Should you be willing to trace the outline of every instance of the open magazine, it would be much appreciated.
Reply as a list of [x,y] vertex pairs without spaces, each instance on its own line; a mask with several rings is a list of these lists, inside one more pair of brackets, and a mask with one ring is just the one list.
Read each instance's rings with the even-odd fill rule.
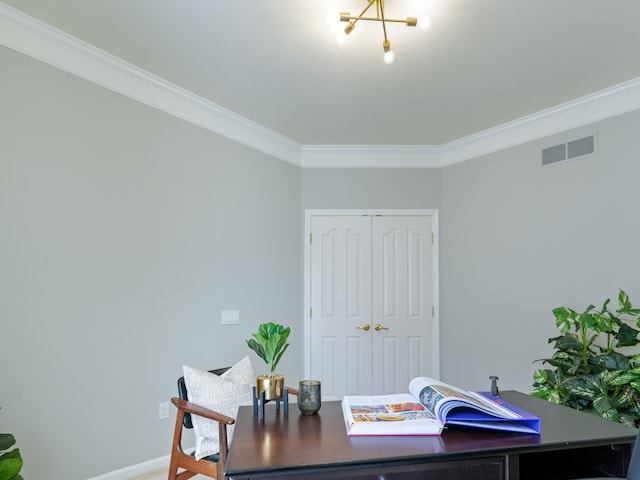
[[348,436],[367,435],[440,435],[445,427],[456,425],[460,426],[537,434],[540,434],[540,419],[490,393],[466,391],[428,377],[416,377],[409,383],[409,393],[373,396],[345,396],[342,401],[342,408]]

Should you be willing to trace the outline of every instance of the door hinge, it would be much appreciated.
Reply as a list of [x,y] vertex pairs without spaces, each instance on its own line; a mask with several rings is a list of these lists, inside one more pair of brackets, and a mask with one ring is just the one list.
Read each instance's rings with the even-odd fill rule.
[[309,238],[309,243],[312,243],[312,233],[310,233]]
[[435,317],[435,308],[436,307],[432,306],[432,317]]
[[312,309],[310,306],[310,311],[309,316],[311,319],[312,315]]
[[432,241],[432,244],[436,243],[435,242],[435,235],[432,231],[431,237]]

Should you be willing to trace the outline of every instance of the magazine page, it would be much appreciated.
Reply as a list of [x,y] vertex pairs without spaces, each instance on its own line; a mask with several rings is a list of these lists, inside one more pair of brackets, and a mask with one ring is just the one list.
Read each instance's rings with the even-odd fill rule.
[[342,404],[349,435],[383,434],[406,434],[428,435],[439,434],[442,429],[442,423],[438,420],[415,398],[408,394],[396,394],[392,395],[366,396],[344,396]]
[[501,406],[497,403],[491,402],[481,395],[475,392],[470,392],[439,381],[428,377],[417,377],[412,380],[409,385],[409,392],[416,398],[431,412],[438,418],[445,421],[448,413],[451,409],[458,407],[474,408],[488,414],[501,418],[509,418],[518,419],[519,416],[510,410]]

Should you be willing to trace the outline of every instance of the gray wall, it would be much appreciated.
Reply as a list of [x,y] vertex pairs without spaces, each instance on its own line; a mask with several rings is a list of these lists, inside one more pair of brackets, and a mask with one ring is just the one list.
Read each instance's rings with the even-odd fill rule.
[[[264,364],[243,343],[263,320],[292,325],[292,345],[281,363],[281,372],[293,384],[301,375],[301,218],[299,212],[299,169],[6,49],[0,48],[0,287],[1,348],[0,431],[15,433],[25,460],[24,477],[33,480],[73,480],[84,479],[169,454],[175,410],[169,420],[158,421],[158,404],[176,394],[175,383],[184,363],[203,368],[221,367],[250,354],[257,370]],[[240,326],[220,326],[220,309],[240,309]]]
[[[640,169],[638,139],[640,111],[622,116],[443,169],[441,221],[441,342],[442,376],[444,380],[471,389],[489,388],[489,375],[499,375],[501,387],[531,392],[533,371],[543,365],[532,361],[551,354],[547,339],[558,334],[551,311],[557,306],[566,305],[581,311],[592,303],[600,307],[608,296],[617,305],[618,290],[622,287],[640,307],[640,255],[637,244],[640,236],[639,192]],[[597,135],[597,154],[543,167],[540,160],[540,149],[591,135]]]
[[441,169],[346,169],[303,169],[301,173],[301,206],[303,210],[308,209],[437,209],[440,203],[441,189]]
[[[622,287],[639,303],[637,242],[640,232],[640,217],[637,213],[640,171],[636,141],[640,120],[638,112],[443,169],[299,169],[10,51],[0,48],[0,297],[1,338],[0,359],[0,430],[15,433],[25,458],[25,479],[80,480],[168,454],[173,420],[158,421],[157,406],[175,393],[175,381],[185,363],[204,368],[230,364],[249,353],[243,342],[261,321],[276,321],[293,326],[292,345],[281,365],[290,385],[301,375],[302,223],[304,209],[440,208],[441,378],[467,388],[488,388],[488,375],[499,375],[501,387],[529,391],[534,360],[550,353],[547,339],[556,334],[550,310],[561,303],[578,308],[615,296]],[[598,135],[598,154],[546,168],[538,166],[541,148],[593,133]],[[240,326],[219,325],[221,309],[240,309]]]

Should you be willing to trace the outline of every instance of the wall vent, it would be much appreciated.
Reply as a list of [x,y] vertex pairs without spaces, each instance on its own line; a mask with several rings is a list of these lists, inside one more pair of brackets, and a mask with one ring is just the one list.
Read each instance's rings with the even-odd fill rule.
[[549,147],[542,150],[541,158],[543,166],[578,157],[595,153],[595,145],[594,136],[592,135],[587,137],[581,138],[570,142]]

